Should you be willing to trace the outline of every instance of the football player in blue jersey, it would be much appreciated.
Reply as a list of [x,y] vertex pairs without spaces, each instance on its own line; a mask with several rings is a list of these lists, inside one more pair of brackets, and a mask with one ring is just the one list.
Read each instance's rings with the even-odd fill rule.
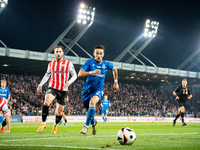
[[109,109],[109,108],[111,105],[110,104],[110,100],[108,100],[108,96],[106,95],[104,95],[104,98],[101,103],[102,111],[103,124],[104,122],[105,124],[107,120],[107,116]]
[[96,110],[96,106],[97,102],[101,99],[104,93],[103,88],[106,74],[108,70],[112,70],[114,79],[114,84],[113,86],[116,92],[119,88],[118,81],[118,75],[117,68],[111,62],[107,62],[103,60],[105,47],[101,45],[97,45],[94,49],[93,56],[94,54],[94,58],[87,60],[83,66],[81,68],[78,74],[78,78],[85,77],[85,82],[82,87],[83,91],[82,90],[82,95],[83,107],[86,109],[87,113],[86,122],[80,133],[85,134],[87,133],[90,122],[92,126],[92,134],[95,135],[96,133],[96,126],[97,122],[94,118],[94,117]]
[[[4,79],[2,79],[1,82],[0,93],[0,97],[5,97],[3,98],[7,99],[8,102],[10,99],[10,92],[8,88],[6,86],[6,82],[8,82]],[[1,125],[3,121],[3,113],[4,112],[0,111],[0,121]]]

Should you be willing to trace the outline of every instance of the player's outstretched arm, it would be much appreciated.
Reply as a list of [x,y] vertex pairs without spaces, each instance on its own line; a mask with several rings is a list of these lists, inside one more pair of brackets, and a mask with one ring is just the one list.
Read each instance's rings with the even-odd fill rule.
[[100,69],[97,69],[93,71],[84,72],[86,71],[80,70],[78,74],[78,78],[86,77],[87,76],[95,74],[101,74],[101,73]]
[[114,69],[112,70],[114,79],[114,88],[116,92],[119,88],[118,81],[118,72],[116,67],[114,65]]

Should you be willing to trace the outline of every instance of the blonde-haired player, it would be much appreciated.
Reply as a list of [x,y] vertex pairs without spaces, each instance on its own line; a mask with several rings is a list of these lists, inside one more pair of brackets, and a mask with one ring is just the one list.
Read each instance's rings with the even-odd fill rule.
[[[4,97],[0,97],[0,110],[4,113],[5,117],[4,121],[3,122],[1,127],[1,131],[4,133],[10,133],[10,118],[11,114],[9,108],[8,110],[7,101]],[[6,125],[7,123],[7,130],[6,132],[4,127],[6,126]]]
[[[0,95],[0,97],[4,97],[8,102],[10,99],[10,90],[6,87],[7,81],[5,79],[1,79]],[[3,121],[3,113],[4,112],[0,111],[0,122],[2,125]]]
[[180,115],[182,119],[182,126],[188,125],[184,122],[184,117],[185,109],[186,101],[187,99],[191,99],[192,98],[192,94],[191,94],[189,89],[187,87],[187,79],[182,79],[182,86],[179,87],[173,91],[173,95],[176,96],[176,100],[178,101],[179,105],[178,113],[174,120],[173,121],[173,126],[175,126],[176,122],[176,121],[179,117]]

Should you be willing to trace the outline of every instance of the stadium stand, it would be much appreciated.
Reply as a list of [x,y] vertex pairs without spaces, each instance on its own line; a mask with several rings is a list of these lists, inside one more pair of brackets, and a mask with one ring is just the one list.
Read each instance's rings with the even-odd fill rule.
[[[113,82],[105,82],[104,88],[105,94],[109,95],[109,99],[111,102],[111,106],[109,114],[111,116],[145,116],[168,117],[174,117],[177,113],[177,107],[175,99],[171,91],[166,91],[162,89],[158,86],[154,86],[141,84],[119,83],[120,88],[118,92],[114,92],[113,86]],[[31,75],[26,75],[6,74],[0,73],[0,79],[7,79],[7,86],[10,90],[11,94],[11,100],[9,101],[10,107],[13,115],[17,114],[26,115],[41,115],[41,110],[44,98],[45,92],[48,86],[48,83],[44,84],[42,93],[38,96],[36,93],[36,89],[42,78],[41,76]],[[70,87],[69,97],[69,101],[66,106],[64,112],[68,115],[85,115],[85,111],[82,106],[81,94],[82,90],[81,87],[84,81],[82,80],[76,80]],[[192,101],[187,100],[186,110],[186,114],[194,114],[194,117],[200,117],[200,110],[199,105],[197,101],[200,97],[200,92],[193,95]],[[49,106],[49,114],[54,116],[55,110],[55,101]],[[96,115],[100,115],[101,113],[100,101],[96,109]]]

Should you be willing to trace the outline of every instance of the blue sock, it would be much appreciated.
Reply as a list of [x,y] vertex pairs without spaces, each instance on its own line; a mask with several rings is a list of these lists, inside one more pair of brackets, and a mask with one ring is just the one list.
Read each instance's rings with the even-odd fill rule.
[[93,119],[93,123],[94,121],[94,117],[96,110],[95,109],[95,105],[89,104],[89,109],[87,113],[86,123],[85,124],[88,128],[90,123]]
[[3,116],[0,116],[0,122],[2,125],[3,121]]
[[104,121],[104,116],[102,117],[103,119]]
[[105,123],[107,121],[107,117],[105,117]]

